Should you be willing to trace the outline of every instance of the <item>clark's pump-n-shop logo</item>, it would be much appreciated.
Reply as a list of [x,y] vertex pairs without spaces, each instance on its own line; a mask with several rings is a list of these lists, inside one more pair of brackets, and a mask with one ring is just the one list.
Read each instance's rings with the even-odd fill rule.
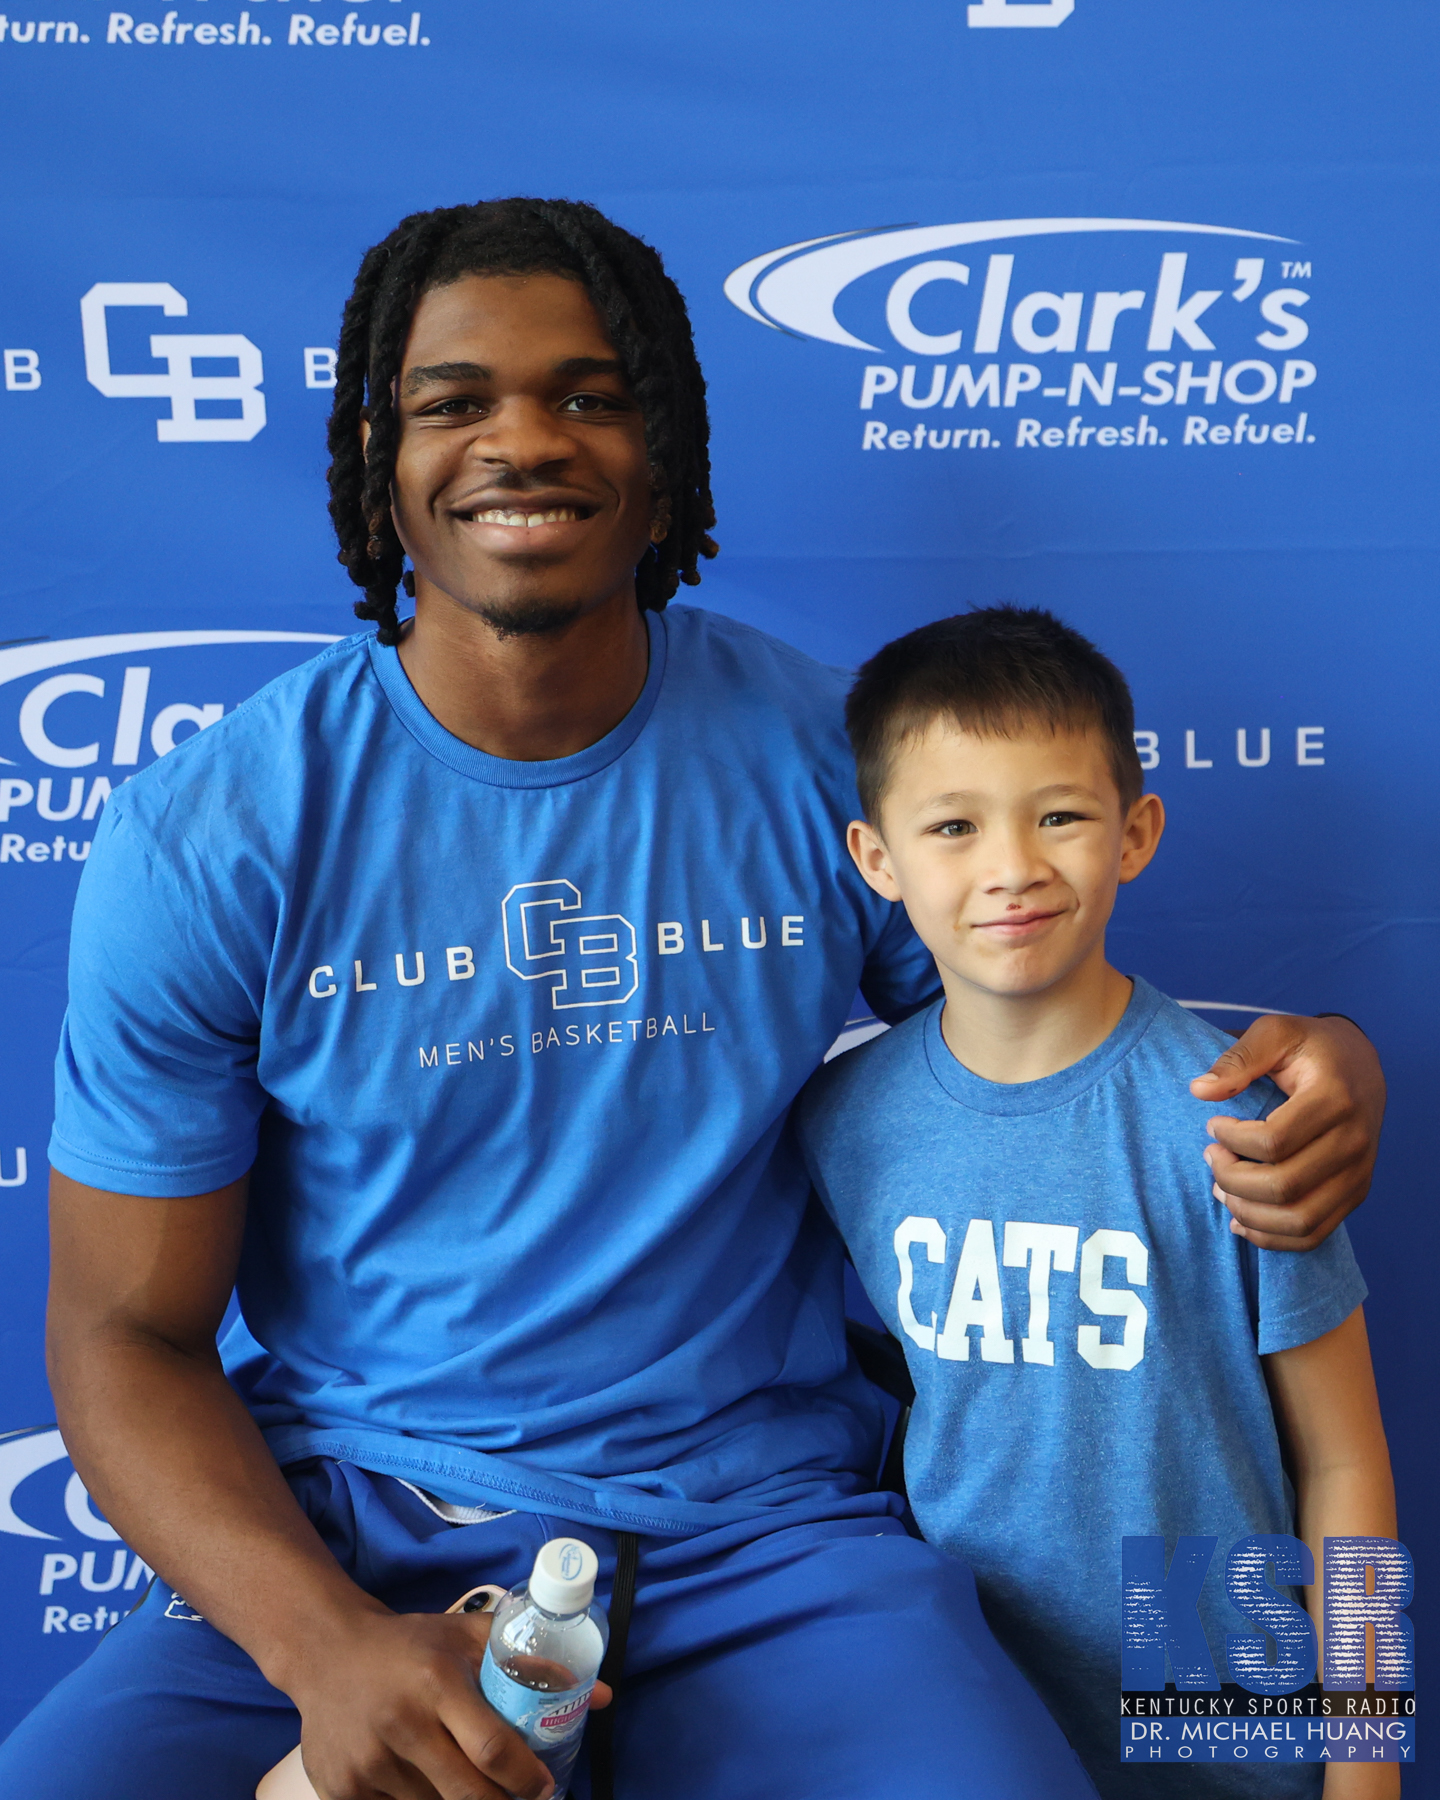
[[115,788],[140,767],[173,751],[184,738],[212,725],[265,682],[334,639],[333,634],[261,630],[172,630],[107,634],[59,640],[38,639],[0,646],[0,881],[15,872],[61,862],[73,877],[88,854],[96,820]]
[[964,451],[1005,447],[1038,450],[1261,447],[1271,454],[1315,442],[1307,404],[1318,373],[1309,351],[1312,264],[1293,239],[1238,227],[1129,218],[1027,218],[845,232],[786,245],[749,259],[730,274],[723,289],[736,308],[767,328],[861,353],[854,391],[861,415],[857,446],[873,452]]
[[[78,1637],[86,1646],[123,1616],[144,1592],[153,1572],[136,1553],[126,1547],[112,1526],[95,1512],[81,1477],[72,1468],[59,1430],[47,1425],[0,1434],[0,1543],[17,1552],[26,1541],[43,1550],[33,1562],[27,1556],[19,1573],[18,1592],[39,1594],[31,1628],[44,1637]],[[14,1566],[4,1579],[14,1584]]]

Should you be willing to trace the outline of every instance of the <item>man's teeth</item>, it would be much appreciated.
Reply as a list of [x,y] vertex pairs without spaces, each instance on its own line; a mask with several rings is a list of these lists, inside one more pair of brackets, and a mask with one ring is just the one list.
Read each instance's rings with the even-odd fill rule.
[[549,523],[578,521],[579,515],[577,509],[565,507],[542,512],[525,512],[494,509],[473,513],[471,522],[531,528]]

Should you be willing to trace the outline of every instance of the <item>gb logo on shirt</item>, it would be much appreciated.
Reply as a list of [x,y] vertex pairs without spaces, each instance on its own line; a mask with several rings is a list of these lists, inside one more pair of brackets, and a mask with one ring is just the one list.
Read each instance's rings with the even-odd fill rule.
[[518,884],[509,891],[502,904],[507,967],[523,981],[550,981],[552,1007],[558,1010],[620,1004],[629,1000],[638,987],[637,937],[634,925],[620,914],[586,914],[579,888],[564,879]]

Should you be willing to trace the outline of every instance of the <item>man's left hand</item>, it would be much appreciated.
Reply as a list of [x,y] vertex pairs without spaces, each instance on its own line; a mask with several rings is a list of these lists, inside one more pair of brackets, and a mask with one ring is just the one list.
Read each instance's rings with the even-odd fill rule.
[[1347,1019],[1263,1015],[1190,1086],[1192,1094],[1215,1103],[1234,1097],[1260,1076],[1268,1076],[1288,1097],[1265,1121],[1247,1121],[1217,1115],[1207,1123],[1214,1142],[1204,1153],[1214,1179],[1214,1194],[1232,1213],[1231,1230],[1259,1247],[1274,1250],[1309,1250],[1325,1239],[1366,1197],[1374,1168],[1387,1093],[1377,1054],[1365,1035]]

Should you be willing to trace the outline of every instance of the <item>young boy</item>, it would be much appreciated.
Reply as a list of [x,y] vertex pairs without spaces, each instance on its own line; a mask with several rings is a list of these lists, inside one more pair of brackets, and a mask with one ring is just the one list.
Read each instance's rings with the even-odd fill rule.
[[[799,1133],[816,1187],[843,1234],[872,1302],[903,1342],[917,1393],[904,1457],[911,1505],[924,1535],[971,1565],[991,1627],[1051,1707],[1104,1796],[1266,1794],[1382,1797],[1400,1792],[1396,1765],[1334,1766],[1263,1760],[1177,1766],[1122,1761],[1119,1739],[1122,1537],[1212,1535],[1219,1543],[1199,1604],[1218,1680],[1233,1679],[1223,1659],[1227,1632],[1257,1632],[1224,1598],[1224,1557],[1249,1533],[1296,1534],[1311,1547],[1319,1576],[1325,1535],[1395,1535],[1393,1492],[1360,1305],[1366,1292],[1343,1229],[1307,1255],[1258,1251],[1235,1233],[1194,1144],[1213,1108],[1191,1097],[1187,1084],[1225,1042],[1218,1032],[1105,960],[1105,933],[1118,888],[1147,867],[1164,827],[1160,798],[1142,792],[1130,693],[1117,668],[1050,613],[999,607],[928,625],[880,651],[861,671],[847,708],[865,817],[849,825],[849,850],[869,885],[905,908],[940,969],[944,1000],[817,1073],[799,1105]],[[1264,1082],[1231,1103],[1238,1117],[1264,1117],[1280,1096]]]

